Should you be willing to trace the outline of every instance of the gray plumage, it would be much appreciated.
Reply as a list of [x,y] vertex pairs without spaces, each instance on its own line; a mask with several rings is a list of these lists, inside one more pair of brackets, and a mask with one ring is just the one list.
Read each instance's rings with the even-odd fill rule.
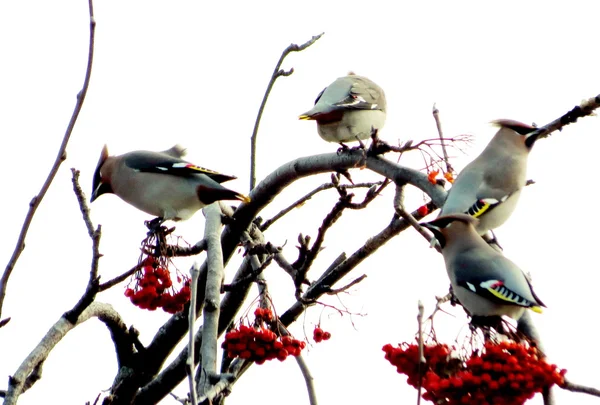
[[530,308],[536,312],[542,312],[540,307],[545,306],[535,294],[527,277],[519,267],[487,244],[476,231],[477,219],[465,214],[455,214],[437,218],[432,222],[421,224],[433,232],[440,243],[448,275],[452,285],[454,295],[471,316],[497,316],[506,315],[516,320],[520,318],[526,309]]
[[337,79],[319,94],[312,109],[299,116],[300,119],[317,121],[318,133],[324,141],[341,143],[367,139],[371,136],[372,130],[379,130],[383,127],[386,117],[386,101],[384,92],[377,84],[365,77],[351,74]]
[[480,235],[501,225],[509,218],[516,206],[522,189],[526,183],[527,160],[531,149],[538,136],[529,136],[536,128],[516,121],[506,120],[499,120],[494,122],[500,128],[481,154],[466,166],[459,174],[454,182],[441,211],[440,216],[457,213],[466,213],[480,219],[476,229]]
[[104,193],[114,193],[126,202],[147,213],[168,220],[187,220],[197,211],[207,205],[219,200],[237,200],[248,202],[248,197],[224,187],[219,183],[234,179],[236,177],[221,174],[192,164],[180,158],[185,154],[185,149],[177,145],[163,152],[135,151],[116,156],[109,156],[107,146],[103,148],[94,176],[91,202]]

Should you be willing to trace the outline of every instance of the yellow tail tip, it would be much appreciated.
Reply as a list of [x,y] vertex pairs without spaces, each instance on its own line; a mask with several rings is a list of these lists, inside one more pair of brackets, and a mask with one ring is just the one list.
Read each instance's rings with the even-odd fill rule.
[[541,314],[543,312],[541,307],[537,306],[534,306],[530,307],[531,310],[537,313]]
[[240,198],[238,199],[244,203],[248,203],[251,202],[251,198],[245,195],[241,194],[238,197]]
[[312,118],[311,116],[304,114],[303,114],[298,117],[299,120],[311,120]]

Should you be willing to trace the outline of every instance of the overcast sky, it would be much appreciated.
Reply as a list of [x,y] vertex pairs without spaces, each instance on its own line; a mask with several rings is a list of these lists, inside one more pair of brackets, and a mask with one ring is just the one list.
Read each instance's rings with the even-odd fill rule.
[[[297,116],[311,107],[317,94],[334,79],[352,70],[373,80],[386,90],[389,117],[380,137],[390,142],[437,137],[430,109],[437,102],[446,135],[474,134],[476,143],[463,154],[453,150],[455,168],[461,168],[483,148],[494,132],[488,121],[505,117],[543,126],[580,102],[599,93],[598,69],[597,10],[587,2],[488,2],[328,1],[277,2],[124,1],[104,0],[95,4],[97,26],[95,58],[90,88],[68,149],[68,156],[32,223],[25,250],[11,278],[2,315],[13,319],[0,333],[0,389],[49,328],[83,294],[92,251],[71,187],[71,166],[81,170],[81,185],[90,194],[92,177],[102,145],[117,154],[136,149],[163,150],[178,142],[186,146],[193,162],[240,178],[227,185],[241,192],[248,192],[249,141],[256,113],[275,64],[286,45],[304,42],[323,31],[325,36],[305,52],[290,55],[283,66],[296,72],[276,83],[260,126],[258,180],[296,157],[336,151],[337,146],[320,140],[313,122],[298,121]],[[592,116],[536,144],[530,158],[529,177],[537,183],[526,189],[512,218],[496,232],[507,257],[532,274],[535,290],[548,307],[542,315],[533,314],[551,361],[569,370],[567,376],[575,382],[599,386],[597,366],[600,354],[594,350],[598,276],[596,232],[598,216],[592,216],[600,131],[600,120]],[[0,160],[3,224],[0,264],[7,264],[30,200],[38,191],[53,162],[84,78],[88,41],[87,1],[0,1],[0,136],[4,159]],[[448,284],[442,259],[411,229],[391,241],[356,270],[353,277],[366,273],[369,277],[341,299],[351,312],[367,316],[342,317],[331,309],[313,308],[303,323],[308,335],[321,315],[321,327],[332,332],[332,340],[309,348],[306,354],[321,404],[356,403],[400,404],[416,402],[416,393],[383,357],[382,345],[411,340],[415,334],[417,300],[422,299],[430,312],[437,296],[447,292]],[[21,398],[21,404],[57,403],[78,404],[93,400],[99,391],[109,388],[117,369],[107,329],[94,319],[72,331],[48,358],[42,379]],[[104,196],[92,205],[92,220],[102,225],[100,274],[105,282],[137,262],[146,216],[113,196]],[[227,404],[307,404],[307,395],[296,363],[292,359],[253,367],[236,385]],[[391,220],[393,189],[388,189],[369,211],[346,214],[329,235],[310,278],[316,277],[342,250],[350,254]],[[287,242],[285,254],[293,262],[297,233],[315,235],[323,217],[337,199],[334,191],[313,200],[266,233],[267,239],[280,246]],[[146,344],[168,315],[138,310],[124,297],[122,285],[100,295],[97,300],[111,303]],[[293,303],[293,284],[276,266],[266,271],[278,313]],[[437,316],[437,331],[449,344],[464,337],[466,320],[457,307]],[[285,191],[262,216],[267,218],[330,176],[323,175],[302,181]],[[193,244],[203,236],[203,214],[177,226],[177,233]],[[598,404],[600,399],[558,391],[559,403]],[[421,169],[423,160],[417,155],[403,157],[403,163]],[[365,170],[353,174],[356,180],[379,180],[378,176]],[[414,209],[421,204],[423,195],[414,191],[406,202]],[[301,323],[291,328],[296,337],[304,336]],[[189,260],[177,261],[181,269],[188,269]],[[187,387],[180,387],[176,394],[183,396]]]

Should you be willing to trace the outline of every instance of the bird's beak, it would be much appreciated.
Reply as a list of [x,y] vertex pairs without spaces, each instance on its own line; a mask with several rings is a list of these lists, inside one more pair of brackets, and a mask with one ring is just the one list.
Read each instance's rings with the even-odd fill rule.
[[419,223],[422,227],[426,228],[432,232],[434,236],[431,240],[430,243],[430,247],[434,247],[436,243],[440,243],[439,244],[442,249],[445,245],[445,239],[439,227],[436,226],[427,222]]
[[103,194],[108,193],[113,193],[112,187],[107,183],[99,183],[97,187],[93,190],[90,200],[90,203],[94,202],[97,198]]

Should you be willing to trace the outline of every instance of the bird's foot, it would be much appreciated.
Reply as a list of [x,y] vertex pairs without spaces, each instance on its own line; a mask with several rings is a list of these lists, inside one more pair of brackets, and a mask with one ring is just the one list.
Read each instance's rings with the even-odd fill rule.
[[503,249],[498,240],[494,232],[490,230],[490,234],[488,234],[484,235],[484,239],[490,246],[496,250],[501,253],[503,252]]
[[337,172],[346,178],[350,183],[354,185],[354,183],[351,176],[349,171],[347,170],[338,170]]
[[157,217],[152,220],[143,222],[149,230],[149,234],[157,234],[164,230],[162,230],[163,227],[165,231],[167,229],[161,225],[165,222],[165,219],[161,217]]
[[351,150],[351,148],[347,146],[347,145],[342,142],[340,142],[340,148],[337,149],[337,154],[340,155],[343,153],[345,153]]
[[383,141],[378,137],[378,130],[372,127],[371,136],[371,144],[367,152],[367,156],[377,156],[391,151],[392,149],[390,145]]

